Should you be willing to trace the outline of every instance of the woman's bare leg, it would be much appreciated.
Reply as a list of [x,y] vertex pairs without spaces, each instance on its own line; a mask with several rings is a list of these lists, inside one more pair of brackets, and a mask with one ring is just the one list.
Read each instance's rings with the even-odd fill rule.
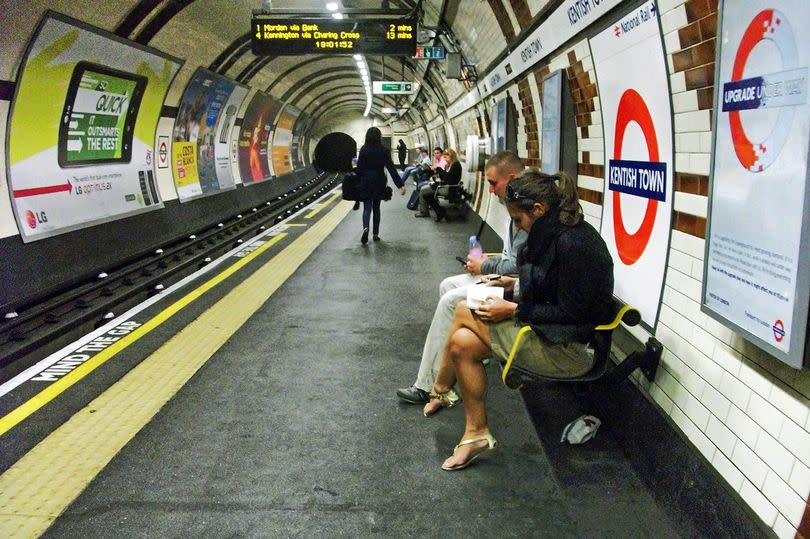
[[[488,433],[485,405],[487,386],[487,377],[481,360],[488,355],[490,348],[490,336],[487,324],[474,316],[463,300],[458,304],[449,333],[443,358],[434,388],[435,392],[444,392],[450,389],[457,378],[464,399],[466,426],[462,440]],[[487,441],[482,441],[477,444],[463,446],[444,462],[444,466],[450,467],[466,462],[475,450],[486,445]],[[442,405],[437,401],[436,406]]]

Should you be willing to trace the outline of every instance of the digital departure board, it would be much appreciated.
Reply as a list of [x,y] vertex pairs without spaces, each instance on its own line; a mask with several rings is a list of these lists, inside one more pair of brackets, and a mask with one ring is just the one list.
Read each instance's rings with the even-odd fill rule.
[[283,19],[257,16],[252,19],[252,52],[257,55],[341,54],[369,54],[414,56],[416,48],[416,38],[417,22],[416,18],[382,19],[368,19],[353,21],[319,18]]

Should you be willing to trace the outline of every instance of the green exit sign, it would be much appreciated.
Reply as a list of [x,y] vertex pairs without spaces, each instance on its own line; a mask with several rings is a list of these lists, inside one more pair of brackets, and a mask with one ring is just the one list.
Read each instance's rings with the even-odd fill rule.
[[412,82],[404,81],[373,81],[373,86],[372,90],[373,94],[413,94],[414,89],[414,85]]

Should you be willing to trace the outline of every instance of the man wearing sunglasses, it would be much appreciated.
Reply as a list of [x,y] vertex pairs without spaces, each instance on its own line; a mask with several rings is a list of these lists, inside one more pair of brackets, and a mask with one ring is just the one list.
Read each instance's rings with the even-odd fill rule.
[[[467,287],[481,280],[482,275],[498,274],[500,275],[517,273],[516,257],[518,252],[527,239],[527,233],[516,228],[510,218],[505,222],[504,247],[500,256],[488,257],[483,254],[477,258],[468,257],[464,267],[467,272],[444,279],[440,285],[440,299],[435,311],[423,350],[417,379],[411,387],[397,389],[397,395],[401,401],[412,404],[424,404],[430,401],[429,392],[433,385],[441,360],[442,352],[456,305],[467,296]],[[524,171],[523,163],[516,153],[507,150],[498,153],[491,157],[485,167],[485,176],[489,186],[489,192],[498,197],[499,202],[503,204],[509,182]]]

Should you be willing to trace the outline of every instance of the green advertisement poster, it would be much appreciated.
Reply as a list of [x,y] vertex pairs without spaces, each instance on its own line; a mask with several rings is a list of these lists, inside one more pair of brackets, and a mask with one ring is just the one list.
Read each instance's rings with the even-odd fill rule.
[[151,48],[140,45],[54,12],[47,11],[30,42],[19,71],[7,129],[7,165],[12,204],[23,241],[30,241],[162,207],[153,169],[155,131],[166,92],[183,61]]

